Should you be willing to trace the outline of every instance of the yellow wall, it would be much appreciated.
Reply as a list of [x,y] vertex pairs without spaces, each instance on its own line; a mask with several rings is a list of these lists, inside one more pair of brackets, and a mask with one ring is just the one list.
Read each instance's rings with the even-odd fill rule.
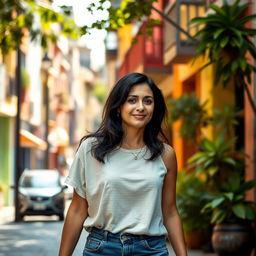
[[118,63],[122,63],[124,59],[126,53],[129,48],[130,48],[132,40],[132,31],[133,25],[129,24],[130,25],[125,25],[125,26],[119,29],[118,30]]
[[[194,63],[190,62],[186,64],[175,64],[173,67],[173,97],[178,98],[182,96],[186,91],[185,85],[187,80],[188,81],[194,76],[195,86],[195,95],[199,98],[201,103],[207,101],[206,109],[209,114],[212,114],[213,109],[220,108],[226,104],[234,104],[234,96],[233,89],[230,84],[225,90],[222,85],[214,86],[214,67],[212,64],[200,72],[199,71],[202,66],[206,63],[201,57]],[[179,136],[178,132],[180,123],[176,123],[173,128],[173,144],[177,154],[178,162],[180,169],[184,168],[187,159],[190,154],[192,154],[195,149],[188,144],[185,140]],[[214,127],[209,126],[201,131],[206,137],[212,138],[214,134]]]
[[160,89],[162,92],[165,99],[170,98],[172,93],[173,78],[171,74],[157,73],[147,73],[147,75],[153,79],[156,84]]

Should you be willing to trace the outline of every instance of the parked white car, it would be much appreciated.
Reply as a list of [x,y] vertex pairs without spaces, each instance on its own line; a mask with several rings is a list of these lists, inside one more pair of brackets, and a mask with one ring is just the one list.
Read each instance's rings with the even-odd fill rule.
[[20,214],[22,218],[26,215],[58,215],[60,220],[64,220],[65,199],[64,190],[68,187],[61,184],[61,176],[57,170],[39,169],[41,170],[24,170],[20,178],[19,185],[19,194],[20,210]]

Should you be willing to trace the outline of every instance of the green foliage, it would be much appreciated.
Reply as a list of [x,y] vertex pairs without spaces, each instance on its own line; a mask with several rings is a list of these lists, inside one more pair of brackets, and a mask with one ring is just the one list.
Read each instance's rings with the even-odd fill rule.
[[256,206],[255,202],[250,201],[246,200],[245,192],[253,188],[256,184],[256,180],[246,181],[245,183],[239,174],[236,173],[229,177],[227,181],[222,187],[221,191],[215,195],[211,195],[212,199],[209,203],[206,204],[202,210],[203,213],[211,213],[211,223],[215,223],[218,224],[229,221],[233,221],[237,219],[242,220],[247,220],[251,221],[255,220],[256,214]]
[[[108,12],[108,19],[102,19],[99,15],[99,19],[90,25],[86,25],[81,28],[82,34],[90,33],[91,28],[92,29],[116,30],[127,24],[131,24],[137,22],[144,21],[146,16],[148,21],[146,25],[146,29],[147,35],[151,35],[153,30],[153,26],[160,23],[160,20],[150,18],[152,6],[153,3],[158,1],[156,0],[141,0],[139,1],[123,0],[120,5],[111,5],[109,0],[98,0],[90,4],[86,9],[93,14],[97,10],[103,10]],[[136,43],[136,39],[135,39],[133,43]]]
[[206,230],[209,226],[210,220],[209,216],[201,214],[201,210],[208,201],[208,195],[204,192],[206,192],[206,184],[203,182],[192,173],[188,174],[185,170],[178,172],[177,185],[177,205],[182,221],[185,231],[198,230]]
[[224,134],[222,136],[230,137],[234,125],[238,125],[238,117],[241,117],[242,111],[237,109],[230,105],[225,105],[220,109],[214,109],[212,116],[208,114],[205,108],[207,102],[202,103],[196,98],[194,94],[185,94],[179,98],[167,100],[168,114],[168,121],[170,125],[171,125],[177,121],[181,121],[182,123],[180,127],[179,133],[181,137],[185,137],[187,139],[195,141],[197,137],[197,131],[204,127],[209,125],[213,125],[218,133]]
[[[256,71],[256,67],[252,65],[247,57],[247,51],[256,60],[256,47],[252,40],[256,33],[256,29],[246,27],[247,23],[252,21],[256,18],[256,14],[248,16],[242,16],[250,3],[242,4],[240,6],[240,0],[236,0],[232,5],[228,5],[227,1],[223,1],[223,5],[219,7],[215,4],[208,6],[213,12],[204,17],[197,17],[192,19],[191,23],[197,25],[205,25],[196,33],[195,38],[199,40],[197,49],[196,58],[202,55],[208,57],[209,61],[203,68],[211,64],[215,63],[215,84],[222,80],[224,86],[226,86],[230,80],[233,80],[236,86],[242,86],[246,87],[246,80],[251,83],[251,73]],[[249,91],[245,88],[247,93],[250,98],[250,103],[256,112],[256,107],[250,95]]]
[[175,99],[169,99],[167,102],[168,111],[169,115],[167,120],[172,124],[178,120],[182,120],[182,124],[180,128],[180,136],[192,139],[196,139],[196,133],[198,125],[203,126],[208,124],[208,119],[205,108],[206,102],[201,104],[194,94],[189,95],[185,94],[179,98]]
[[240,172],[244,171],[244,155],[234,150],[234,146],[237,138],[232,138],[228,140],[224,140],[223,135],[219,135],[213,139],[215,140],[210,140],[206,138],[202,141],[199,147],[199,152],[190,157],[188,161],[189,167],[195,169],[195,172],[205,178],[205,180],[208,184],[210,189],[215,191],[219,189],[225,181],[227,177],[235,172]]
[[233,107],[229,105],[224,105],[222,109],[214,109],[213,112],[213,117],[212,117],[210,122],[215,126],[217,130],[222,132],[224,135],[228,135],[232,134],[232,128],[240,123],[238,123],[238,118],[242,115],[243,111],[240,110]]
[[[56,23],[60,23],[62,27],[62,33],[73,38],[77,38],[78,30],[74,22],[71,18],[64,14],[58,13],[51,9],[47,6],[38,4],[36,0],[25,0],[21,1],[11,0],[0,0],[0,48],[3,55],[7,54],[9,51],[18,49],[16,48],[21,45],[23,37],[28,31],[32,40],[40,40],[42,47],[47,47],[49,42],[56,42],[58,38],[54,32],[51,28],[51,24]],[[35,25],[39,19],[40,27]]]
[[99,101],[99,102],[103,104],[105,102],[107,94],[106,87],[106,85],[102,83],[96,83],[93,89],[92,93]]

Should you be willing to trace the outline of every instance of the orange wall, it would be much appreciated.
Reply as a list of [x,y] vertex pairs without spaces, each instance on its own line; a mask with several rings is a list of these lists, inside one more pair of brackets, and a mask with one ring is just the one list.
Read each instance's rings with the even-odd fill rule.
[[[226,104],[230,104],[234,103],[234,95],[233,88],[229,85],[225,90],[222,85],[214,86],[213,82],[214,80],[214,68],[212,65],[199,72],[199,69],[205,64],[205,60],[199,58],[195,63],[189,62],[186,64],[173,64],[173,98],[179,98],[184,94],[194,92],[197,98],[203,103],[207,100],[206,110],[208,114],[212,114],[213,109],[219,108]],[[192,154],[196,152],[196,148],[198,143],[191,144],[188,140],[180,137],[179,132],[179,126],[183,124],[176,122],[173,127],[173,145],[176,151],[179,168],[180,170],[186,167],[187,160]],[[203,128],[200,133],[207,137],[212,138],[214,134],[214,127],[208,126],[207,128]],[[198,138],[195,138],[195,141],[198,141]]]

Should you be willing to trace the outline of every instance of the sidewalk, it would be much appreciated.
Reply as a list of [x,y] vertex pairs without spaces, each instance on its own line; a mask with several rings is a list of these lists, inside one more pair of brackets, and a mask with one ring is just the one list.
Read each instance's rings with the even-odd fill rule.
[[15,211],[13,206],[6,206],[8,207],[4,207],[0,209],[0,225],[8,222],[14,221]]
[[[0,210],[0,225],[4,225],[14,221],[14,213],[15,215],[14,207],[10,206],[8,207],[4,207],[1,209]],[[216,256],[216,254],[212,253],[205,253],[199,250],[188,250],[188,256]],[[169,247],[170,255],[171,256],[175,255],[172,251],[171,247],[170,249]],[[82,234],[85,236],[88,234]],[[1,231],[0,232],[1,235]],[[0,254],[1,256],[1,252]],[[1,227],[0,229],[1,230]],[[6,230],[5,231],[6,233]]]

